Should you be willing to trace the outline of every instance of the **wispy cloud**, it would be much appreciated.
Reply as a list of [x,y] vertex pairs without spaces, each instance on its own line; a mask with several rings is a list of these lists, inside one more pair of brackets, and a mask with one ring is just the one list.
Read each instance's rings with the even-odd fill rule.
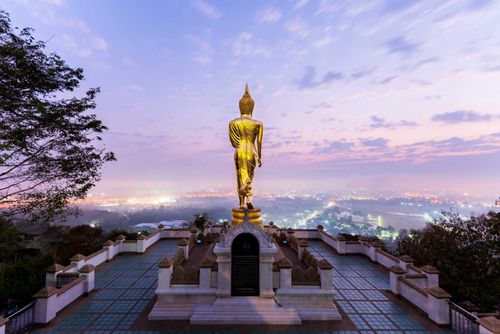
[[379,85],[385,85],[390,83],[399,78],[399,76],[389,76],[384,78],[373,82],[374,84]]
[[296,10],[301,8],[305,6],[306,6],[309,1],[310,0],[297,0],[297,1],[294,6],[293,9]]
[[211,19],[217,19],[221,17],[222,15],[216,8],[204,0],[192,0],[191,3],[194,8],[199,12],[205,16]]
[[368,76],[374,72],[375,68],[365,68],[367,69],[363,69],[357,70],[355,71],[350,74],[350,78],[354,80],[357,80]]
[[313,153],[318,154],[325,154],[341,152],[349,152],[354,147],[354,143],[348,141],[344,139],[343,140],[326,142],[326,145],[324,145],[314,150]]
[[390,139],[381,137],[377,138],[359,138],[356,140],[349,140],[343,139],[339,141],[325,142],[315,146],[311,153],[317,154],[331,162],[351,164],[357,164],[404,161],[413,164],[419,164],[444,158],[464,156],[472,156],[488,154],[495,154],[500,152],[499,132],[470,139],[458,137],[452,137],[441,140],[437,140],[421,141],[409,144],[399,145],[388,145]]
[[230,41],[230,45],[233,51],[233,54],[238,57],[241,56],[247,57],[258,56],[263,56],[268,57],[272,55],[272,48],[267,47],[263,44],[262,39],[256,39],[252,33],[248,32],[241,32],[237,37]]
[[380,137],[379,138],[371,139],[370,138],[360,139],[360,140],[362,144],[363,145],[367,147],[374,148],[386,147],[389,141],[389,139]]
[[304,20],[298,17],[296,17],[291,19],[285,23],[284,28],[289,32],[299,37],[300,38],[304,38],[308,36],[310,32],[310,27],[308,23]]
[[257,18],[259,22],[272,23],[279,21],[282,15],[281,11],[279,9],[272,7],[268,7],[266,8],[258,11],[257,14]]
[[410,54],[415,52],[419,49],[420,45],[419,43],[411,42],[406,39],[407,38],[402,37],[399,37],[389,40],[384,44],[386,49],[389,54],[406,54],[404,55]]
[[369,126],[370,128],[374,129],[378,129],[382,128],[387,129],[394,129],[400,127],[415,127],[419,125],[415,122],[404,120],[403,120],[396,122],[389,122],[382,118],[374,115],[372,116],[371,117],[371,122]]
[[191,56],[193,60],[199,63],[204,65],[211,64],[213,59],[214,51],[211,45],[208,41],[208,37],[202,38],[196,35],[188,34],[185,38],[190,41],[196,45],[198,49],[194,52],[193,52]]
[[334,81],[342,80],[344,77],[342,73],[338,72],[330,71],[324,74],[322,78],[317,80],[316,77],[316,68],[313,66],[307,66],[302,77],[298,82],[298,89],[305,89],[312,88]]
[[489,114],[481,114],[474,111],[468,110],[458,110],[456,111],[443,113],[434,115],[432,118],[433,121],[446,123],[449,124],[454,124],[470,122],[482,122],[489,121],[494,117]]

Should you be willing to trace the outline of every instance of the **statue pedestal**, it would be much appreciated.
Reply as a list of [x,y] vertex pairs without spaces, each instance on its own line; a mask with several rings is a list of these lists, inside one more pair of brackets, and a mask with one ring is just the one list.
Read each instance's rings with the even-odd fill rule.
[[246,221],[252,224],[255,224],[261,226],[263,223],[261,217],[261,210],[258,208],[253,209],[249,209],[233,208],[232,211],[232,223],[233,225],[238,224],[240,224]]

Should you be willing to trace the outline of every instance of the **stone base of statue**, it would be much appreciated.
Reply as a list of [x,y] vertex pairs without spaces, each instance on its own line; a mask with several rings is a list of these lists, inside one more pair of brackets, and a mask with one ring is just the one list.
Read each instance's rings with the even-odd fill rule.
[[[309,251],[307,240],[300,240],[292,233],[273,225],[263,225],[260,216],[260,210],[233,209],[232,225],[210,225],[202,231],[194,230],[179,230],[177,236],[185,239],[180,240],[178,250],[174,258],[165,258],[159,264],[158,273],[157,300],[148,316],[148,320],[186,320],[195,325],[299,325],[304,321],[335,321],[343,319],[334,302],[335,291],[333,287],[333,266],[326,260]],[[288,238],[289,243],[282,243],[283,238]],[[306,233],[302,238],[308,238]]]
[[261,225],[262,225],[261,212],[260,208],[249,209],[233,208],[232,211],[232,223],[233,225],[238,224],[240,224],[244,222],[248,222],[252,224]]

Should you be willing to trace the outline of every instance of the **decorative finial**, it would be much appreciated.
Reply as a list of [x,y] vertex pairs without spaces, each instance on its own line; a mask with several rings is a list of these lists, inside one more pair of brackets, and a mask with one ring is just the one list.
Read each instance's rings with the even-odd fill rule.
[[251,115],[253,111],[254,105],[254,101],[249,93],[248,84],[249,83],[246,83],[244,95],[242,97],[239,102],[239,106],[241,114],[244,114]]

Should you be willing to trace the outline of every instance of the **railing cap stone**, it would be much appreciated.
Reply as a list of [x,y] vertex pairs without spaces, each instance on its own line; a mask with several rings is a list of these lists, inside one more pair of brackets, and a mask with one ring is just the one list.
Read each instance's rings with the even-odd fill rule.
[[204,257],[200,263],[199,267],[202,268],[211,268],[213,264],[213,261],[206,257],[205,258]]
[[388,269],[392,272],[396,274],[404,274],[407,272],[404,269],[399,266],[392,266]]
[[182,239],[178,242],[178,246],[187,246],[188,244],[188,243],[187,239]]
[[124,240],[127,238],[123,235],[119,235],[114,239],[117,240]]
[[3,324],[7,323],[8,319],[4,318],[5,317],[0,316],[0,326],[5,325]]
[[426,265],[419,268],[426,273],[431,274],[438,274],[440,273],[439,270],[434,267],[429,265]]
[[160,261],[158,265],[159,268],[170,268],[172,264],[170,260],[166,257]]
[[87,264],[85,265],[81,268],[79,269],[80,273],[89,273],[95,270],[95,266],[94,266],[91,264]]
[[46,269],[46,272],[49,273],[54,273],[60,271],[64,269],[64,266],[61,265],[57,263],[54,263]]
[[54,287],[49,286],[45,286],[40,290],[32,297],[37,298],[47,298],[57,293],[57,289]]
[[329,270],[333,268],[332,264],[327,260],[325,259],[321,259],[323,260],[319,261],[318,266],[321,270]]
[[108,240],[106,241],[101,245],[106,246],[110,246],[114,245],[114,242],[112,240]]
[[441,288],[439,287],[428,288],[427,291],[428,293],[436,298],[441,299],[447,299],[452,297],[450,294]]
[[137,240],[145,240],[146,238],[147,237],[142,234],[140,234],[137,236]]
[[404,262],[415,262],[415,260],[409,256],[407,255],[402,255],[398,258]]
[[495,334],[500,333],[500,319],[499,319],[494,316],[488,316],[486,317],[480,318],[478,321],[480,325],[484,327],[490,331]]
[[70,258],[70,261],[78,261],[86,259],[84,258],[86,257],[81,254],[77,254]]
[[282,258],[278,263],[278,267],[281,269],[288,269],[292,268],[292,264],[288,259],[284,258]]

